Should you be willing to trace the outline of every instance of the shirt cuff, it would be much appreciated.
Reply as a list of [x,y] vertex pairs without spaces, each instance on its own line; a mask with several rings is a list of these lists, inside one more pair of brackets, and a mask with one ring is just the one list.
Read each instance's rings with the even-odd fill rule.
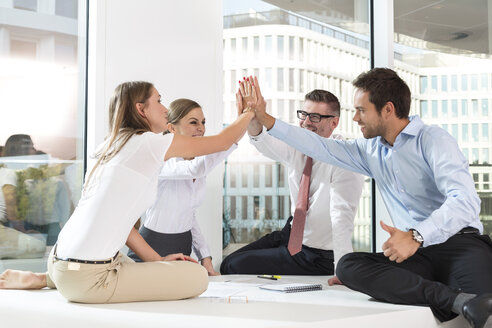
[[438,227],[436,227],[433,221],[429,218],[419,223],[414,229],[423,237],[424,241],[422,245],[424,247],[426,247],[434,244],[433,240],[435,240],[439,231]]
[[264,128],[259,134],[255,136],[251,136],[250,134],[249,138],[251,143],[259,142],[263,140],[265,135],[264,130]]

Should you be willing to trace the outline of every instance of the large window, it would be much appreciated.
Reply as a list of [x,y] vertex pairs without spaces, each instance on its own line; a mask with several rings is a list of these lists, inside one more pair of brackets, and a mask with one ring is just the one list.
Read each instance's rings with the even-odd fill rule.
[[[53,6],[40,6],[38,1],[16,0],[0,3],[0,15],[9,15],[9,25],[0,25],[0,94],[0,106],[2,110],[0,124],[0,272],[7,268],[23,268],[37,271],[46,270],[46,257],[56,240],[59,232],[70,216],[80,197],[83,172],[86,61],[85,54],[85,20],[86,2],[81,0],[53,0]],[[26,9],[35,19],[37,25],[25,20]]]
[[[455,137],[470,165],[470,171],[475,181],[476,188],[482,201],[480,217],[484,225],[485,233],[492,235],[492,196],[489,186],[489,178],[492,171],[489,156],[491,145],[488,128],[492,122],[492,117],[489,113],[489,95],[491,91],[489,78],[492,74],[492,63],[488,35],[480,32],[489,28],[487,3],[478,1],[463,2],[444,1],[434,5],[424,6],[417,2],[406,0],[394,0],[395,22],[395,52],[399,54],[395,59],[394,64],[397,70],[412,73],[401,76],[406,79],[416,100],[425,123],[451,128],[447,131]],[[426,104],[439,100],[443,108],[439,115],[430,115]],[[441,91],[436,93],[425,92],[431,80],[431,89],[434,90],[434,78],[441,75]],[[460,22],[468,22],[466,29],[452,17],[460,17]],[[418,86],[408,77],[413,75],[417,76]],[[449,102],[451,106],[449,116],[445,108]],[[460,104],[461,110],[457,109]],[[448,78],[450,83],[448,89]]]
[[[280,8],[261,1],[225,1],[224,34],[224,69],[226,78],[228,70],[245,70],[249,74],[258,73],[263,92],[268,104],[267,111],[291,124],[299,124],[295,111],[301,108],[306,93],[314,89],[325,89],[335,94],[340,100],[342,108],[339,126],[334,132],[349,138],[359,137],[359,129],[352,119],[354,113],[352,80],[361,72],[370,68],[368,10],[366,2],[338,0],[330,3],[337,7],[351,6],[352,12],[350,17],[335,10],[317,17],[308,17],[294,13],[290,8]],[[283,165],[259,154],[245,137],[240,146],[227,160],[224,184],[224,256],[246,243],[252,242],[265,234],[282,228],[293,211],[290,201],[287,171]],[[370,251],[371,247],[371,208],[370,183],[367,179],[356,217],[353,239],[354,249]],[[246,36],[259,39],[259,55],[239,63],[230,62],[232,49],[227,46],[233,40]],[[225,124],[235,119],[234,93],[226,89],[224,96],[225,114]],[[432,87],[438,82],[435,76],[432,80]],[[244,183],[238,184],[240,178]],[[353,27],[348,30],[344,26]]]

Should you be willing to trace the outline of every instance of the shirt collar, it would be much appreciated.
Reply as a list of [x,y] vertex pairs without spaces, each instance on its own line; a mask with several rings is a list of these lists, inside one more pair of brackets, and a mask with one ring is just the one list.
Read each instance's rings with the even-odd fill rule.
[[[421,129],[423,128],[424,124],[420,118],[416,115],[414,115],[409,117],[409,123],[400,133],[397,137],[396,141],[398,140],[400,135],[417,136]],[[394,147],[390,145],[384,138],[380,137],[378,137],[381,144],[386,147],[390,149]]]

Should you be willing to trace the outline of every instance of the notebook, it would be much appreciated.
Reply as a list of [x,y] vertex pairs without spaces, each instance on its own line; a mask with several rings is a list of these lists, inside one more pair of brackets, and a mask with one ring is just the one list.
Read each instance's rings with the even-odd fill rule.
[[297,283],[296,283],[291,283],[287,284],[273,284],[263,285],[259,287],[262,289],[268,290],[279,291],[288,293],[301,292],[318,290],[322,290],[322,285],[320,284]]

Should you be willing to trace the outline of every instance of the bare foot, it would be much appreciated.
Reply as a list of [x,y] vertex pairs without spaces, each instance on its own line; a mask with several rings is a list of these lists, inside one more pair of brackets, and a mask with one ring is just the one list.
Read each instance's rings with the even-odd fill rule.
[[7,269],[0,276],[0,289],[40,289],[47,286],[46,279],[46,273],[35,273],[28,271],[23,271]]

